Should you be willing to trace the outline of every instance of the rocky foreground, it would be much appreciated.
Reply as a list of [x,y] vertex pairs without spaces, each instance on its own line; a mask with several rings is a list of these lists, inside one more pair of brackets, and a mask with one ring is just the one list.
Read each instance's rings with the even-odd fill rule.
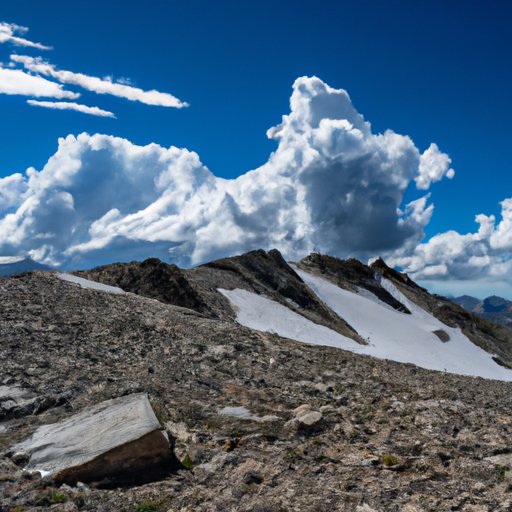
[[[512,384],[424,370],[416,367],[349,353],[338,349],[301,344],[270,333],[260,333],[237,325],[221,297],[213,297],[216,282],[210,266],[196,271],[191,290],[180,297],[182,306],[132,293],[115,295],[83,288],[58,278],[55,273],[35,272],[0,280],[0,453],[0,511],[76,510],[93,511],[360,511],[512,511],[512,445]],[[174,454],[181,463],[160,480],[114,487],[93,481],[71,485],[22,471],[26,461],[13,456],[12,447],[29,437],[39,426],[64,420],[95,404],[135,393],[147,393],[158,420],[174,439]],[[352,328],[326,312],[300,287],[287,289],[310,310],[309,314],[345,333]],[[241,267],[240,261],[229,261],[225,266]],[[508,347],[502,347],[503,358],[509,353]]]

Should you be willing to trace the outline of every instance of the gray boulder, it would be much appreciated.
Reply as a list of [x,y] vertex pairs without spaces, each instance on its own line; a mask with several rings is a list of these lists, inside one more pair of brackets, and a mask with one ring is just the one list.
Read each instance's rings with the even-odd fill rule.
[[105,401],[87,409],[63,421],[39,427],[31,437],[13,447],[13,458],[24,454],[28,460],[25,469],[30,472],[39,472],[44,477],[49,477],[58,482],[97,482],[115,485],[143,480],[151,480],[168,473],[175,467],[175,459],[168,435],[161,427],[153,411],[146,394],[140,393]]

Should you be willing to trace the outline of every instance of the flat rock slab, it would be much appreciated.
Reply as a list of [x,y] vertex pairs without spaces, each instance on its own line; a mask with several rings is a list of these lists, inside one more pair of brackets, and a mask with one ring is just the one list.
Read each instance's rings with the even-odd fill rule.
[[32,472],[39,472],[44,476],[48,475],[57,481],[72,483],[79,481],[88,482],[110,481],[116,483],[135,481],[139,479],[142,473],[148,480],[172,469],[174,457],[168,436],[161,428],[146,394],[140,393],[105,401],[83,411],[61,422],[42,426],[29,438],[13,447],[14,454],[26,454],[29,458],[25,470]]

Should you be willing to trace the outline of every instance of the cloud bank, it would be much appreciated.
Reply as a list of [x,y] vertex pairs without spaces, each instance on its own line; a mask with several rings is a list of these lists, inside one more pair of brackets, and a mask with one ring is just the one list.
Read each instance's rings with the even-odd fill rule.
[[394,258],[390,261],[395,265],[403,267],[414,279],[435,280],[443,280],[476,281],[484,279],[488,281],[507,281],[512,284],[512,197],[501,202],[501,219],[497,224],[495,216],[481,214],[476,216],[475,220],[479,226],[475,233],[461,234],[455,231],[450,231],[436,235],[427,242],[419,245],[408,255]]
[[30,168],[24,175],[16,174],[0,180],[0,255],[15,255],[28,253],[36,260],[47,263],[86,266],[113,259],[135,259],[152,255],[188,265],[255,248],[277,247],[288,257],[299,257],[313,250],[341,256],[357,256],[364,259],[379,254],[411,253],[422,238],[433,208],[428,202],[428,193],[415,201],[403,205],[404,192],[410,185],[426,191],[432,182],[453,176],[449,159],[434,144],[422,154],[410,138],[388,130],[380,135],[372,133],[371,126],[354,107],[346,91],[332,88],[316,77],[301,77],[294,82],[288,115],[267,133],[278,145],[264,165],[233,180],[219,179],[203,165],[196,153],[175,147],[165,148],[152,144],[142,147],[112,136],[83,134],[60,139],[58,149],[41,171]]
[[40,43],[34,42],[19,36],[27,33],[29,29],[26,27],[10,23],[0,22],[0,43],[9,43],[17,46],[33,48],[41,50],[50,50],[53,48]]

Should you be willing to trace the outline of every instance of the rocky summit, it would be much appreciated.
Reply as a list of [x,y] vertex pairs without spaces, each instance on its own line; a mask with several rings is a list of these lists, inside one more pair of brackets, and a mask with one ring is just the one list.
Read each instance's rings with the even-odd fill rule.
[[512,331],[474,315],[442,297],[432,295],[378,259],[369,267],[355,260],[341,260],[316,253],[291,265],[276,251],[256,251],[185,270],[155,259],[110,265],[72,274],[38,270],[0,279],[0,454],[0,511],[6,511],[330,511],[512,511],[512,420],[510,413],[512,390]]

